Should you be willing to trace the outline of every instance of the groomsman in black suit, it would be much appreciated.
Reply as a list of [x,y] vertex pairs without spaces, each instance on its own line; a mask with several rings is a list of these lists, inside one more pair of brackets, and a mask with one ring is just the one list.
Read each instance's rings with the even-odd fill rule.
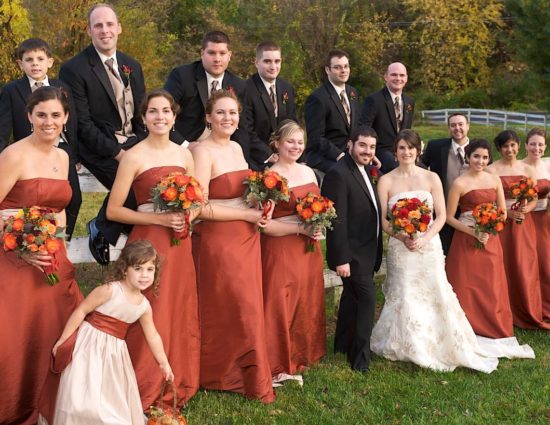
[[49,45],[44,40],[37,38],[31,38],[21,42],[16,51],[17,62],[25,75],[21,78],[5,85],[0,93],[0,152],[7,147],[10,136],[13,135],[13,141],[21,140],[31,134],[32,130],[26,111],[27,98],[38,88],[44,86],[61,87],[66,94],[69,102],[69,118],[59,141],[58,147],[68,153],[70,161],[68,178],[72,191],[72,199],[65,209],[67,219],[66,234],[69,241],[72,235],[82,200],[77,171],[78,155],[77,119],[73,100],[68,86],[58,79],[50,79],[47,74],[54,62]]
[[350,67],[347,53],[340,50],[332,50],[328,53],[325,65],[325,71],[327,75],[327,81],[307,98],[304,112],[307,135],[307,144],[305,154],[307,163],[310,167],[318,169],[325,173],[335,166],[337,161],[343,157],[350,136],[359,121],[358,111],[359,107],[357,90],[351,86],[347,84],[350,74]]
[[329,267],[342,277],[343,285],[335,335],[335,352],[346,353],[353,369],[363,372],[368,370],[370,358],[370,338],[374,322],[375,303],[374,272],[379,269],[382,258],[382,233],[379,202],[375,187],[366,168],[374,158],[377,140],[376,132],[372,128],[360,127],[352,133],[351,140],[348,144],[348,153],[324,176],[321,193],[333,201],[338,217],[333,224],[335,229],[327,232],[327,249],[326,256]]
[[403,90],[408,80],[407,69],[402,63],[397,62],[389,65],[384,76],[386,84],[382,89],[368,96],[365,100],[362,109],[359,124],[371,127],[378,133],[377,157],[382,163],[382,170],[385,174],[398,166],[394,156],[394,141],[400,130],[411,129],[414,112],[414,99],[404,94]]
[[[463,173],[468,167],[466,162],[464,149],[469,143],[468,133],[469,131],[469,124],[468,119],[463,113],[454,113],[448,117],[448,124],[449,132],[451,137],[429,141],[425,151],[421,159],[424,165],[437,174],[440,178],[443,186],[445,198],[447,198],[448,193],[455,179]],[[451,226],[445,225],[440,232],[440,237],[445,255],[447,254],[450,247],[454,230]],[[457,210],[457,217],[461,213]]]
[[251,145],[251,159],[259,170],[264,168],[272,157],[273,152],[269,146],[269,140],[271,135],[278,127],[281,122],[287,119],[296,120],[295,94],[293,86],[285,80],[278,77],[281,69],[281,49],[279,45],[270,41],[266,41],[259,44],[256,48],[255,64],[257,71],[246,83],[246,116]]
[[[82,162],[103,185],[110,189],[114,181],[119,162],[125,151],[136,144],[145,135],[140,122],[139,106],[145,94],[145,85],[141,66],[138,62],[117,50],[117,41],[122,29],[115,11],[112,5],[100,3],[92,7],[88,13],[88,22],[87,31],[93,43],[61,67],[59,76],[71,89],[74,97],[78,121],[78,133],[80,145],[80,155]],[[106,198],[97,218],[88,223],[88,230],[90,234],[90,249],[95,259],[101,264],[107,264],[109,260],[109,243],[114,245],[123,228],[123,224],[111,222],[106,219]],[[131,193],[125,205],[130,208],[135,208],[135,198]]]
[[212,92],[216,90],[224,89],[232,91],[237,95],[243,107],[240,116],[240,125],[231,138],[241,146],[247,163],[251,164],[248,132],[246,128],[246,113],[244,109],[245,89],[245,82],[234,74],[227,70],[232,54],[229,37],[221,31],[211,31],[204,36],[200,53],[201,60],[174,68],[169,75],[164,87],[174,98],[181,108],[181,113],[176,117],[175,130],[169,138],[180,145],[185,141],[192,142],[203,140],[211,132],[206,128],[205,113],[206,104]]

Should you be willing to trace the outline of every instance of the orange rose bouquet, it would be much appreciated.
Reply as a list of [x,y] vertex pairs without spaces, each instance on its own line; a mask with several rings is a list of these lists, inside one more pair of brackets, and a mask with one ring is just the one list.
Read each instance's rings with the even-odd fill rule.
[[57,251],[61,248],[65,234],[63,228],[57,226],[57,222],[56,215],[53,210],[34,206],[35,207],[25,208],[17,212],[15,216],[9,217],[5,220],[3,242],[3,247],[5,251],[17,251],[21,254],[27,252],[34,253],[36,252],[49,254],[52,258],[51,265],[43,268],[46,276],[46,282],[52,286],[59,282],[59,278],[56,272],[58,268],[58,262],[55,256]]
[[180,232],[174,231],[174,236],[171,241],[172,246],[179,245],[181,240],[189,236],[191,229],[191,224],[189,218],[189,212],[204,205],[205,201],[203,192],[199,183],[194,177],[185,174],[181,172],[173,172],[160,179],[159,183],[151,189],[151,196],[154,210],[158,211],[185,212],[185,229]]
[[[264,218],[267,216],[270,206],[268,201],[270,200],[276,203],[279,201],[287,201],[290,199],[287,179],[276,172],[268,169],[264,171],[250,171],[244,183],[247,187],[244,193],[244,197],[247,203],[251,205],[257,205],[259,209],[262,209]],[[259,228],[260,232],[263,229]]]
[[[509,190],[511,195],[516,201],[511,205],[511,209],[515,211],[519,209],[523,205],[524,205],[533,200],[537,197],[538,192],[533,180],[530,178],[526,177],[511,185]],[[515,219],[516,224],[521,224],[522,220]]]
[[416,239],[420,233],[426,232],[431,221],[431,207],[425,202],[417,198],[404,198],[398,200],[391,209],[389,216],[392,227],[393,233],[405,233],[411,239]]
[[[333,201],[325,197],[309,192],[306,197],[297,200],[296,207],[296,211],[299,218],[307,228],[321,228],[324,234],[327,228],[332,229],[332,221],[337,218],[336,211],[334,207]],[[311,237],[308,241],[307,250],[309,252],[315,252],[315,244]]]
[[[495,235],[504,229],[505,215],[502,209],[497,207],[495,203],[483,203],[475,206],[472,212],[472,216],[475,222],[474,229],[475,233],[477,234],[481,232],[488,233]],[[484,249],[484,245],[476,239],[475,247],[479,249]]]

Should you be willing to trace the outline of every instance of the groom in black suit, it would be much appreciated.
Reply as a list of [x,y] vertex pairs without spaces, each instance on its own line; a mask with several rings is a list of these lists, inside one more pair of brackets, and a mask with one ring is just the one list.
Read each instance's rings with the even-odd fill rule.
[[402,63],[397,62],[389,65],[384,76],[386,84],[381,90],[367,96],[362,108],[359,124],[371,127],[376,131],[378,136],[377,157],[382,163],[382,172],[387,173],[398,165],[394,157],[394,141],[400,130],[411,129],[414,112],[414,99],[402,92],[408,80],[407,69]]
[[[468,133],[469,131],[469,124],[468,119],[463,113],[454,113],[449,116],[448,121],[449,132],[451,137],[429,141],[421,159],[424,165],[434,172],[440,177],[443,187],[445,199],[447,199],[448,193],[455,179],[463,173],[468,168],[465,159],[465,154],[464,149],[469,143]],[[446,223],[440,232],[440,236],[445,256],[451,245],[454,229]],[[457,211],[457,218],[461,212]]]
[[296,121],[295,91],[292,85],[278,76],[280,72],[282,60],[281,55],[281,49],[279,45],[270,41],[266,41],[259,44],[256,48],[255,64],[257,71],[246,83],[246,113],[247,123],[251,144],[251,159],[258,169],[263,169],[272,158],[273,152],[269,144],[270,137],[282,121],[289,119]]
[[337,161],[344,156],[347,143],[353,130],[357,127],[359,106],[357,89],[347,84],[350,74],[350,67],[347,53],[340,50],[332,50],[328,53],[325,65],[325,71],[327,75],[327,81],[306,99],[304,114],[307,134],[307,142],[305,154],[307,163],[310,167],[318,169],[325,173],[335,166]]
[[338,217],[335,221],[333,230],[327,232],[327,260],[329,267],[342,277],[343,285],[335,335],[335,352],[346,353],[352,369],[364,372],[368,371],[370,356],[370,338],[374,322],[375,303],[374,272],[379,269],[382,258],[382,233],[379,202],[375,187],[366,168],[374,158],[377,140],[376,132],[370,127],[359,127],[352,135],[351,140],[348,144],[348,152],[324,178],[322,188],[323,195],[334,201]]
[[246,122],[246,113],[244,109],[245,91],[245,82],[234,74],[227,70],[232,54],[229,37],[222,31],[212,31],[205,34],[203,38],[200,52],[201,60],[174,68],[169,75],[164,87],[174,98],[181,108],[181,113],[176,117],[175,130],[170,136],[172,141],[181,144],[185,141],[190,142],[199,141],[209,136],[210,131],[206,128],[205,113],[205,108],[212,91],[224,89],[234,92],[240,101],[243,108],[240,114],[239,126],[231,138],[241,146],[246,160],[250,165],[250,145]]
[[[145,135],[140,120],[139,108],[145,93],[144,79],[140,63],[117,50],[117,41],[122,29],[115,11],[111,5],[101,3],[92,7],[88,13],[88,24],[87,31],[93,43],[62,66],[59,75],[60,79],[71,88],[75,104],[78,123],[79,153],[83,165],[108,189],[112,188],[119,162],[125,151],[136,144]],[[115,245],[123,228],[122,224],[108,221],[106,217],[106,198],[97,218],[88,224],[90,236],[90,249],[95,259],[101,264],[107,264],[109,260],[109,243]],[[135,200],[132,192],[124,206],[135,209]]]

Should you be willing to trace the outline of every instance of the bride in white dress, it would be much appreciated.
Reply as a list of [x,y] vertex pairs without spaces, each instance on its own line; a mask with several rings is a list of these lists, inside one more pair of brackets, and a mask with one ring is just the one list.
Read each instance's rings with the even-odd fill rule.
[[[371,338],[371,350],[378,355],[394,361],[408,361],[424,367],[440,371],[451,371],[460,366],[489,373],[497,368],[498,360],[481,349],[474,333],[446,277],[442,247],[438,234],[445,221],[445,204],[441,181],[436,174],[416,166],[421,144],[419,136],[413,130],[404,130],[398,134],[396,153],[399,164],[398,168],[380,178],[377,187],[380,200],[383,230],[390,235],[387,252],[387,277],[383,287],[385,303],[379,319],[373,330]],[[405,198],[417,198],[431,206],[436,215],[425,232],[419,238],[411,239],[405,234],[393,232],[391,224],[387,219],[387,212],[398,200]]]

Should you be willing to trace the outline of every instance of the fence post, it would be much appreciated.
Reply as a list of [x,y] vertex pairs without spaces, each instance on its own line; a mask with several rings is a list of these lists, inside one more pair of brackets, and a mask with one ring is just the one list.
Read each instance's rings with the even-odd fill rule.
[[503,121],[504,123],[503,130],[507,128],[508,115],[508,111],[505,111],[504,114],[504,121]]

